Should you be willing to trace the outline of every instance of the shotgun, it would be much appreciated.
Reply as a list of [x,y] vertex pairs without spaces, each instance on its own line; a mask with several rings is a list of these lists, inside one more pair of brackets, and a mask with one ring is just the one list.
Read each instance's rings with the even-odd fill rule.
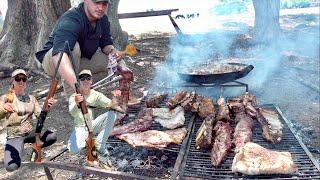
[[41,131],[43,128],[44,122],[46,118],[47,114],[49,110],[48,100],[53,97],[56,91],[58,83],[57,75],[58,71],[61,61],[63,55],[63,51],[61,51],[60,54],[58,63],[56,69],[55,67],[55,71],[52,82],[51,83],[50,89],[43,106],[39,116],[38,115],[38,120],[36,125],[35,134],[35,142],[33,148],[33,152],[31,157],[31,161],[37,162],[41,162],[42,158],[41,151],[41,142],[40,137]]
[[[88,130],[88,136],[86,140],[85,140],[87,144],[87,160],[90,162],[92,162],[98,158],[98,154],[97,151],[93,137],[93,129],[91,117],[90,117],[88,112],[88,108],[86,104],[85,100],[79,103],[80,107],[82,113],[84,118],[85,124]],[[75,65],[75,61],[69,45],[68,41],[66,41],[70,58],[75,72],[77,81],[75,84],[75,90],[77,94],[81,94],[79,88],[79,82]]]

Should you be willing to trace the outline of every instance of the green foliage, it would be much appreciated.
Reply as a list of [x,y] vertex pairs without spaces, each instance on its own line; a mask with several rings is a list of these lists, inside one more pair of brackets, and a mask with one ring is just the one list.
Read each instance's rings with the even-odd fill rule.
[[311,3],[310,4],[310,0],[281,0],[281,8],[289,8],[287,9],[294,8],[302,8],[309,7]]
[[214,11],[213,9],[214,14],[218,15],[222,15],[237,14],[242,13],[246,11],[247,11],[247,7],[248,3],[251,3],[251,0],[219,0],[219,1],[218,5],[214,7]]

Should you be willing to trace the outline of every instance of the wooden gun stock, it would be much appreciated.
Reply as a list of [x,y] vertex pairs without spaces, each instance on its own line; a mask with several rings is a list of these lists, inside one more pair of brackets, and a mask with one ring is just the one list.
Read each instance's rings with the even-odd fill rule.
[[41,131],[43,127],[48,111],[49,111],[48,100],[53,97],[57,88],[58,83],[58,79],[54,79],[51,84],[51,86],[47,97],[41,111],[36,125],[35,136],[35,141],[33,149],[34,149],[31,160],[35,162],[41,162],[42,158],[41,151],[41,142],[40,137]]
[[[93,137],[93,129],[91,120],[88,113],[88,109],[85,101],[83,101],[79,103],[82,114],[83,114],[85,123],[88,129],[88,136],[86,140],[87,146],[87,160],[91,162],[97,159],[98,157],[97,150],[95,146],[95,143]],[[75,89],[77,94],[80,94],[79,85],[77,82],[75,85]]]
[[[37,162],[41,162],[42,157],[41,154],[41,142],[40,137],[41,131],[43,127],[47,114],[49,110],[48,100],[53,97],[56,91],[58,83],[57,76],[58,70],[62,59],[63,53],[61,50],[57,65],[55,69],[55,71],[48,94],[37,121],[35,133],[35,144],[34,142],[33,152],[31,156],[31,161]],[[67,46],[67,42],[63,45],[66,47]]]

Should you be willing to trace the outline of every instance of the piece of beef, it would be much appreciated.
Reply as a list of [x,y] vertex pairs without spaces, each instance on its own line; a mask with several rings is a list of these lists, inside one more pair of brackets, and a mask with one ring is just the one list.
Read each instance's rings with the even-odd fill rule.
[[233,160],[232,167],[232,172],[236,173],[238,172],[249,175],[270,174],[290,174],[297,173],[298,169],[291,156],[290,152],[280,152],[267,149],[255,143],[249,142],[244,145],[235,156]]
[[203,98],[199,107],[199,111],[198,113],[199,117],[203,119],[207,117],[210,114],[215,114],[214,105],[213,100],[210,98],[204,98],[204,100]]
[[174,107],[175,107],[185,100],[186,97],[190,96],[190,93],[189,93],[185,91],[179,91],[179,92],[175,94],[172,98],[170,98],[166,104],[169,109],[174,109]]
[[191,108],[191,112],[199,112],[199,108],[201,104],[203,99],[204,99],[204,97],[198,94],[197,93]]
[[114,137],[113,136],[122,134],[146,130],[150,128],[152,124],[152,109],[150,108],[145,108],[140,111],[139,112],[134,121],[131,122],[122,126],[120,125],[113,127],[113,129],[110,134],[110,137]]
[[179,128],[181,129],[176,129],[167,131],[149,130],[148,131],[131,133],[124,134],[117,136],[118,138],[127,142],[134,147],[138,147],[156,148],[160,149],[166,147],[167,147],[167,145],[172,143],[176,144],[180,144],[185,137],[187,133],[187,132],[186,128]]
[[227,122],[218,121],[215,126],[214,129],[214,135],[215,137],[212,150],[211,153],[211,161],[213,165],[215,167],[220,165],[223,159],[229,152],[231,148],[232,144],[232,128],[228,122],[226,123]]
[[280,120],[278,115],[277,112],[270,110],[259,108],[257,111],[256,117],[258,121],[261,125],[262,126],[263,136],[265,140],[270,141],[273,143],[277,143],[281,141],[283,132],[282,131],[283,129],[283,125]]
[[253,122],[253,120],[250,116],[243,112],[241,112],[237,114],[236,115],[235,121],[237,122],[234,132],[233,137],[233,142],[235,145],[235,152],[236,152],[248,142],[252,141]]
[[196,94],[197,95],[194,91],[192,92],[191,92],[189,97],[184,101],[181,103],[182,108],[183,107],[185,111],[192,111],[192,106],[196,98]]
[[155,108],[159,107],[160,103],[163,102],[168,95],[168,93],[164,92],[165,93],[160,93],[158,92],[156,93],[150,97],[148,98],[147,99],[145,103],[146,108]]
[[212,148],[212,138],[213,125],[215,122],[215,115],[213,114],[209,114],[204,120],[202,124],[198,130],[196,136],[196,148],[199,149],[201,148],[206,149]]
[[217,117],[216,117],[218,121],[225,121],[227,122],[231,120],[230,117],[229,109],[226,103],[224,98],[220,96],[217,101],[218,107],[218,112]]
[[184,110],[181,106],[177,106],[176,108],[171,110],[168,108],[153,108],[153,113],[154,121],[158,122],[159,123],[164,127],[168,129],[175,129],[175,128],[183,126],[185,121]]

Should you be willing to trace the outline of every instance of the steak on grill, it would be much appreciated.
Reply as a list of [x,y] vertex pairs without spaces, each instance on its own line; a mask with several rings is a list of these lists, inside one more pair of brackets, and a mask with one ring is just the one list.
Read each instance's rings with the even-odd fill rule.
[[215,115],[213,114],[209,114],[204,120],[197,132],[196,137],[196,148],[198,149],[202,148],[207,149],[212,148],[212,138],[213,124],[215,124]]
[[155,108],[159,107],[159,105],[166,97],[167,99],[168,93],[161,93],[157,92],[146,100],[145,105],[148,108]]
[[237,112],[235,120],[237,123],[234,131],[233,138],[233,142],[235,145],[235,152],[236,152],[248,142],[250,142],[252,139],[253,124],[253,120],[250,116],[243,112],[241,113],[242,112],[238,113]]
[[190,93],[189,93],[185,91],[179,91],[179,92],[175,94],[172,98],[170,98],[166,104],[169,109],[172,109],[181,103],[185,100],[190,96]]
[[113,127],[112,132],[111,130],[110,137],[111,137],[122,134],[146,130],[150,128],[152,124],[152,109],[150,108],[145,108],[140,111],[139,112],[134,121],[124,125],[120,125]]
[[198,113],[199,117],[203,119],[204,118],[206,118],[209,114],[213,114],[215,113],[214,108],[214,104],[212,99],[210,98],[203,98],[201,102],[199,107],[199,111]]
[[265,148],[255,143],[249,142],[244,145],[235,156],[233,160],[232,167],[232,172],[238,172],[249,175],[270,174],[293,174],[298,170],[289,152],[283,152],[273,151]]
[[160,149],[166,147],[167,147],[167,145],[172,143],[176,144],[180,144],[185,137],[187,132],[186,128],[180,128],[178,129],[166,131],[150,130],[147,131],[123,134],[118,136],[116,136],[120,139],[125,141],[134,147],[141,147],[156,148]]
[[229,109],[224,98],[220,96],[217,101],[218,107],[218,112],[217,117],[216,117],[218,121],[225,121],[227,122],[231,120],[230,117]]
[[257,119],[261,125],[262,126],[263,134],[264,139],[273,143],[277,143],[281,141],[282,137],[283,124],[280,121],[278,114],[275,112],[270,110],[259,108],[257,111]]
[[226,122],[218,121],[215,126],[214,129],[214,135],[215,137],[212,150],[211,153],[211,161],[212,163],[215,167],[220,165],[223,159],[229,152],[231,148],[232,144],[231,133],[232,135],[232,128],[228,122]]
[[184,110],[181,106],[177,106],[175,109],[171,110],[168,108],[153,108],[153,116],[155,121],[159,123],[164,127],[168,129],[175,129],[175,128],[183,126],[185,121]]

